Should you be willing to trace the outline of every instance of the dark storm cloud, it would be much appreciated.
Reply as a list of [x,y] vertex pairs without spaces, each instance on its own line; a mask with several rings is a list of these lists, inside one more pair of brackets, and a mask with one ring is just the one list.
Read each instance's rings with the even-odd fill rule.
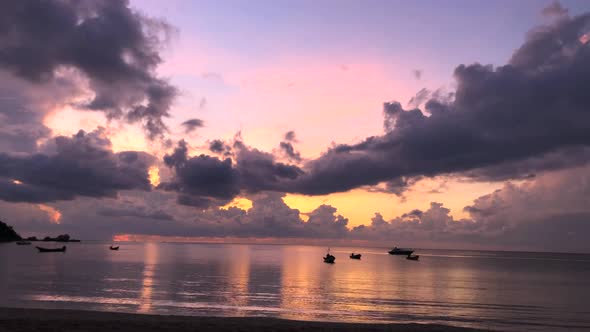
[[403,201],[405,201],[405,193],[415,184],[423,178],[419,176],[410,178],[408,177],[401,177],[386,181],[383,185],[368,187],[367,191],[371,192],[375,192],[393,194],[399,197]]
[[508,162],[463,172],[461,176],[478,181],[503,181],[513,179],[523,179],[534,178],[539,171],[549,171],[562,169],[572,167],[582,166],[590,163],[590,148],[584,147],[575,147],[571,148],[564,148],[560,150],[522,160]]
[[274,155],[259,150],[241,145],[236,154],[236,168],[240,175],[240,183],[242,188],[249,192],[257,192],[267,190],[273,190],[280,191],[283,182],[295,180],[304,173],[299,167],[274,161]]
[[198,128],[200,128],[204,126],[204,121],[199,119],[189,119],[181,124],[184,128],[186,134],[187,132],[187,134],[192,132]]
[[216,139],[209,142],[209,149],[210,151],[218,154],[222,154],[226,156],[228,156],[232,154],[232,147],[224,142],[225,141],[218,139]]
[[0,66],[14,75],[35,83],[42,83],[54,80],[58,72],[64,69],[74,69],[86,78],[94,96],[80,107],[104,112],[110,118],[124,118],[131,122],[141,122],[151,138],[159,137],[167,130],[162,118],[169,116],[169,109],[178,90],[155,75],[155,68],[162,61],[158,53],[158,47],[171,29],[166,23],[147,18],[129,9],[127,1],[118,0],[108,1],[70,1],[8,0],[0,4]]
[[110,150],[110,142],[99,129],[88,134],[82,131],[71,137],[58,136],[43,148],[47,152],[23,155],[0,154],[0,199],[15,202],[47,202],[73,199],[78,196],[101,197],[114,197],[119,190],[128,190],[132,189],[149,190],[148,168],[155,161],[153,157],[143,152],[129,151],[114,153]]
[[47,113],[52,109],[56,109],[68,102],[68,97],[79,92],[72,82],[62,77],[57,78],[50,82],[39,84],[34,84],[15,77],[0,68],[0,152],[18,152],[29,153],[37,150],[37,141],[48,138],[51,132],[43,123]]
[[276,190],[281,187],[281,182],[295,180],[303,172],[297,166],[276,162],[273,155],[256,149],[247,147],[243,142],[237,139],[234,143],[235,151],[235,163],[229,158],[221,159],[203,154],[192,157],[188,157],[188,146],[185,141],[181,141],[172,153],[165,155],[164,161],[167,166],[174,170],[174,177],[171,181],[160,184],[160,188],[171,191],[179,191],[179,203],[187,205],[193,205],[201,207],[205,207],[219,199],[218,203],[223,204],[237,196],[241,191],[253,193],[268,190]]
[[39,139],[44,138],[49,136],[51,130],[42,124],[43,118],[41,114],[27,110],[22,108],[15,112],[15,107],[21,107],[13,105],[22,101],[8,97],[4,98],[0,97],[0,152],[30,152],[35,151],[37,147],[36,143]]
[[184,141],[180,141],[172,154],[165,155],[164,161],[167,166],[174,170],[174,178],[168,182],[161,183],[159,187],[165,190],[180,192],[178,203],[185,205],[192,205],[200,207],[206,207],[211,204],[216,200],[223,202],[231,200],[240,192],[239,183],[239,174],[233,167],[231,158],[227,158],[223,160],[203,154],[193,157],[188,157],[188,144]]
[[[384,103],[384,135],[370,137],[359,143],[351,145],[343,144],[334,146],[320,157],[307,163],[305,167],[306,174],[299,177],[282,190],[307,194],[325,194],[344,191],[367,185],[373,185],[401,177],[432,176],[444,174],[457,174],[477,170],[488,170],[494,174],[490,177],[501,179],[526,177],[530,174],[558,167],[570,167],[586,161],[575,158],[555,163],[542,159],[590,145],[590,99],[585,82],[590,82],[590,47],[580,42],[579,38],[590,24],[590,13],[574,17],[562,19],[531,31],[525,43],[513,53],[509,64],[495,68],[478,64],[457,66],[454,73],[457,86],[453,101],[431,99],[424,104],[427,115],[420,109],[404,110],[398,102]],[[511,167],[524,162],[527,167]]]

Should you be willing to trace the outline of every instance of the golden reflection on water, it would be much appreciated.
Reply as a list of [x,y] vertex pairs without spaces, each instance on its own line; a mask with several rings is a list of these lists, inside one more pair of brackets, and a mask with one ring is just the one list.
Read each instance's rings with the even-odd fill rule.
[[[287,254],[285,250],[282,257],[281,290],[281,308],[290,310],[281,314],[281,318],[294,319],[301,318],[303,314],[289,311],[294,309],[301,312],[328,309],[320,307],[322,302],[315,299],[323,295],[317,291],[320,287],[320,280],[317,276],[318,268],[330,268],[330,265],[321,266],[321,256],[315,257],[313,252],[309,253],[309,247],[301,246],[296,247],[291,247]],[[318,260],[318,264],[310,264],[310,260],[315,258]]]
[[226,288],[223,292],[226,302],[239,307],[248,305],[248,299],[250,271],[250,246],[238,245],[232,246],[231,254],[232,258],[226,261],[226,265],[222,267],[227,273],[227,279],[225,285]]
[[146,313],[150,311],[152,307],[152,296],[154,280],[155,268],[159,255],[158,251],[159,247],[157,243],[149,242],[145,244],[145,249],[144,268],[142,282],[142,286],[139,299],[140,302],[138,312]]

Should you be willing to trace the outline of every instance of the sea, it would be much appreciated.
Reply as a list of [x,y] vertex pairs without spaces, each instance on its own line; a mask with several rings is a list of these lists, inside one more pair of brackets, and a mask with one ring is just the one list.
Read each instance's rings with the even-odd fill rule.
[[[10,307],[74,309],[166,315],[274,317],[295,320],[382,323],[431,323],[505,331],[577,331],[590,330],[590,254],[579,254],[441,250],[415,250],[420,257],[418,261],[406,260],[404,256],[390,256],[385,248],[334,247],[329,250],[336,258],[335,264],[325,264],[322,259],[328,248],[316,246],[249,244],[145,243],[121,243],[118,251],[109,251],[109,242],[68,243],[66,253],[38,253],[34,245],[55,246],[59,244],[35,243],[31,246],[20,246],[10,243],[0,244],[0,306]],[[362,253],[362,260],[348,259],[351,252]]]

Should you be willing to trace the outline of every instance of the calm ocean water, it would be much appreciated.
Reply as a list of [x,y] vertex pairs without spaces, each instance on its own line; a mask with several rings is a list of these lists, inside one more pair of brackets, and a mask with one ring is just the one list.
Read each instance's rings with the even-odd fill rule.
[[[590,255],[434,250],[417,250],[421,260],[416,262],[387,254],[386,249],[370,248],[331,248],[337,263],[332,266],[321,261],[326,248],[307,246],[150,243],[121,244],[120,251],[110,251],[105,243],[69,243],[67,253],[37,253],[33,246],[0,245],[0,306],[75,309],[181,315],[266,316],[290,319],[356,322],[405,322],[436,323],[503,330],[526,331],[590,330]],[[350,260],[347,255],[352,251],[363,253],[362,260]]]

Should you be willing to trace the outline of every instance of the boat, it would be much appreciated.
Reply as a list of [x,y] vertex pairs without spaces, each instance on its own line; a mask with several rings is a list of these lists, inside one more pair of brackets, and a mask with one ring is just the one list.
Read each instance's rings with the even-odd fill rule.
[[66,250],[66,246],[64,246],[60,248],[45,248],[37,246],[36,247],[39,251],[40,252],[65,252]]
[[335,263],[335,256],[331,255],[329,249],[325,257],[323,257],[324,262],[327,263],[331,264]]
[[349,259],[356,259],[360,260],[361,258],[361,254],[357,254],[351,253],[349,257],[351,258]]
[[405,258],[408,260],[412,260],[417,261],[419,260],[419,255],[409,255]]
[[115,246],[110,246],[109,249],[112,250],[119,250],[119,246],[113,247]]
[[410,249],[407,249],[395,247],[387,253],[391,254],[389,255],[403,255],[407,256],[412,254],[414,251]]
[[19,245],[31,245],[31,242],[27,241],[17,241],[16,244]]

